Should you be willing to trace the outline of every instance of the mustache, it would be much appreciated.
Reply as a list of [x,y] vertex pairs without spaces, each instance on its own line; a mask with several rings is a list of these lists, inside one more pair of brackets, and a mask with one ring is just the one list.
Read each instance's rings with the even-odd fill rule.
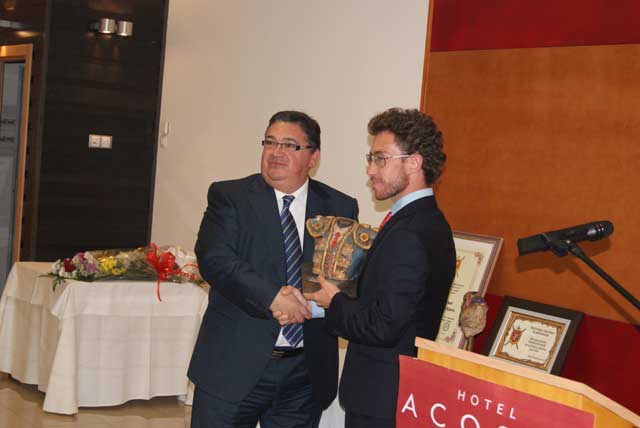
[[270,155],[268,158],[268,162],[271,163],[288,164],[287,158],[283,156]]

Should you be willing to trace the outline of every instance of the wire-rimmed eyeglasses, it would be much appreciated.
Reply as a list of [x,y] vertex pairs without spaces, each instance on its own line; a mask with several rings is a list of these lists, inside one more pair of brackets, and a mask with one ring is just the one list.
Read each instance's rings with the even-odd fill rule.
[[302,146],[298,144],[291,142],[280,142],[273,140],[263,140],[261,143],[264,148],[274,149],[278,147],[285,151],[297,151],[307,149],[313,149],[313,146]]
[[371,154],[373,153],[366,153],[366,159],[368,166],[373,162],[376,166],[381,168],[385,166],[388,159],[405,158],[412,156],[411,154],[407,154],[387,155],[377,153]]

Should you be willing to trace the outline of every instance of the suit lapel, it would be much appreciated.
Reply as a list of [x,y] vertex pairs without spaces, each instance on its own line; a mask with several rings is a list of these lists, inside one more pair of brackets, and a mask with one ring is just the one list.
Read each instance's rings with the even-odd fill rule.
[[248,199],[256,215],[261,220],[258,224],[253,226],[258,228],[257,234],[264,237],[265,246],[265,253],[270,254],[270,259],[273,260],[278,270],[278,277],[285,283],[285,265],[283,241],[279,213],[274,191],[264,180],[259,174],[249,188]]
[[381,244],[385,237],[390,231],[397,222],[405,215],[407,215],[408,212],[402,213],[403,209],[390,218],[384,226],[379,232],[374,240],[370,249],[368,250],[360,272],[361,272],[358,282],[358,295],[360,295],[360,286],[361,280],[369,262],[373,257],[377,249]]
[[402,222],[402,219],[409,216],[417,210],[422,209],[427,211],[425,212],[431,212],[437,208],[434,195],[429,197],[421,198],[409,204],[404,207],[391,217],[381,230],[380,230],[366,256],[361,272],[365,271],[367,265],[383,241],[386,235],[390,233],[397,224]]

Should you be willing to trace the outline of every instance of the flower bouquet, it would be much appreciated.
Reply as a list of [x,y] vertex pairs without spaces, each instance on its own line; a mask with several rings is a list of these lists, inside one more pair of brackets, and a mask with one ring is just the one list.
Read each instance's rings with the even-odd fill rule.
[[200,284],[204,282],[200,276],[194,256],[190,256],[179,247],[164,247],[160,249],[152,242],[149,246],[132,249],[120,249],[79,252],[72,258],[59,259],[53,265],[51,271],[47,276],[53,277],[53,290],[67,279],[91,282],[99,280],[104,281],[116,280],[147,281],[153,280],[157,281],[157,296],[160,301],[160,281],[166,281],[178,283],[189,282]]

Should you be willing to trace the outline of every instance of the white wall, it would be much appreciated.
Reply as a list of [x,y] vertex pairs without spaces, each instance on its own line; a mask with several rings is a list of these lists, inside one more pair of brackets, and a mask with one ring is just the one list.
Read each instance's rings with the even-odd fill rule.
[[419,107],[428,7],[428,0],[171,0],[169,15],[160,130],[169,121],[170,130],[165,147],[161,138],[157,165],[152,240],[159,244],[176,244],[192,250],[206,201],[206,192],[211,181],[243,177],[259,170],[260,144],[269,117],[277,111],[285,109],[303,110],[318,120],[322,129],[321,163],[314,177],[357,198],[360,205],[360,221],[377,225],[389,205],[374,204],[367,183],[364,154],[369,151],[366,124],[374,114],[394,106],[415,108]]

